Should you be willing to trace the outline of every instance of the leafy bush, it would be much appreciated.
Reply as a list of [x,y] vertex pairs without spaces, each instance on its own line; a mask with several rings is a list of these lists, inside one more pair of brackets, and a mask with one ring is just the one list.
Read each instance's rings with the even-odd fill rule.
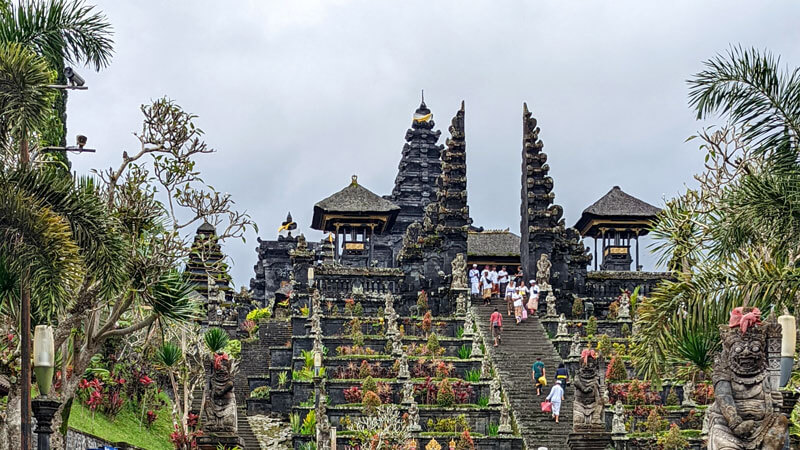
[[586,326],[586,330],[587,336],[593,336],[597,333],[598,327],[597,319],[595,316],[591,316],[588,321],[588,322]]
[[283,387],[286,385],[287,381],[287,371],[280,371],[278,375],[278,383],[279,387]]
[[301,427],[301,422],[299,416],[300,415],[296,413],[292,413],[289,415],[290,421],[290,427],[293,433],[296,434],[300,434],[302,426]]
[[310,311],[309,307],[305,306],[302,306],[300,309],[300,315],[303,317],[309,317]]
[[418,293],[417,304],[418,314],[424,314],[428,309],[428,296],[425,290],[421,290],[419,294]]
[[471,349],[465,344],[461,344],[463,345],[459,348],[458,355],[460,359],[469,359],[471,353]]
[[357,303],[356,303],[353,309],[353,314],[354,316],[359,317],[363,316],[364,312],[363,305],[359,302]]
[[432,332],[428,338],[427,344],[427,348],[431,355],[437,355],[441,349],[441,347],[437,335]]
[[430,333],[432,329],[432,316],[431,311],[428,310],[424,315],[422,319],[420,328],[421,328],[424,333]]
[[315,434],[316,422],[315,410],[310,410],[306,415],[301,426],[300,431],[300,435],[311,435]]
[[428,431],[447,433],[455,433],[469,430],[468,423],[464,414],[461,414],[454,418],[437,419],[431,428],[431,421],[428,422]]
[[629,323],[624,323],[621,328],[621,333],[622,337],[629,337],[631,332],[630,327],[628,324]]
[[612,345],[611,338],[607,334],[603,334],[599,336],[597,346],[597,350],[604,356],[610,356],[613,351],[613,347]]
[[469,430],[464,430],[461,434],[459,439],[456,443],[455,450],[475,450],[475,445],[474,441],[470,435]]
[[249,320],[244,320],[241,325],[240,327],[243,331],[247,332],[249,337],[253,337],[253,335],[257,332],[259,327],[258,326],[255,321]]
[[256,322],[262,321],[271,318],[272,312],[269,308],[258,308],[250,311],[246,316],[246,320],[250,320]]
[[235,339],[231,339],[233,340],[229,340],[223,351],[228,354],[233,358],[238,359],[241,355],[241,341]]
[[359,378],[366,378],[371,376],[371,367],[369,363],[365,360],[362,360],[362,362],[359,368],[359,373],[358,371]]
[[618,300],[616,300],[609,304],[608,309],[608,319],[613,320],[617,319],[618,315],[618,312],[620,304]]
[[372,392],[377,393],[377,384],[375,380],[370,376],[367,376],[365,380],[362,383],[362,384],[361,388],[364,393],[368,392]]
[[584,310],[584,303],[582,298],[576,296],[573,301],[572,310],[572,314],[574,318],[579,318],[583,316]]
[[346,403],[361,403],[362,401],[363,394],[361,390],[358,386],[353,386],[343,390],[344,399]]
[[473,390],[470,384],[461,380],[457,380],[452,384],[456,404],[465,404],[469,403],[471,399],[473,394]]
[[456,338],[460,339],[463,337],[464,333],[464,328],[461,326],[459,326],[456,330],[456,335],[455,333]]
[[270,391],[270,387],[268,386],[262,386],[255,389],[250,393],[250,397],[256,399],[268,399],[269,397]]
[[673,423],[670,427],[669,431],[658,439],[658,443],[662,448],[664,450],[681,450],[689,448],[688,440],[682,435],[679,427]]
[[613,356],[610,363],[608,365],[606,371],[606,378],[607,382],[611,382],[627,380],[628,376],[627,371],[624,363],[622,359],[616,356]]
[[676,406],[680,405],[680,400],[677,394],[677,390],[675,386],[671,386],[668,395],[666,396],[665,403],[668,406]]
[[437,405],[444,407],[448,407],[452,406],[455,402],[455,397],[452,386],[446,378],[440,382],[438,389],[437,398]]
[[647,432],[652,433],[657,433],[662,431],[666,428],[668,421],[664,420],[660,412],[658,407],[653,407],[648,415],[647,419],[645,423],[645,428]]
[[499,432],[499,424],[491,424],[491,422],[488,426],[488,435],[491,436],[498,436]]
[[482,396],[478,399],[477,404],[482,407],[487,407],[489,403],[489,401],[488,397],[484,396]]
[[480,370],[476,369],[470,369],[472,370],[467,370],[465,373],[464,379],[467,381],[472,382],[479,382],[481,374]]
[[208,330],[204,335],[204,341],[208,349],[213,353],[217,353],[221,351],[228,344],[229,338],[227,332],[217,327],[215,327]]
[[362,402],[363,408],[365,413],[370,414],[374,414],[381,405],[382,403],[380,398],[375,392],[371,391],[366,391],[363,395]]

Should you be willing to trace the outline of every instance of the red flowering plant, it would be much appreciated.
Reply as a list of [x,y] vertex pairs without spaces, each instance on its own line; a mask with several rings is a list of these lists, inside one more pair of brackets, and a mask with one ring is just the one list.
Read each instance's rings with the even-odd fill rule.
[[363,394],[359,386],[353,386],[343,390],[343,395],[346,403],[356,404],[361,403]]
[[175,431],[170,434],[170,440],[176,450],[194,450],[198,448],[196,438],[202,435],[202,431],[192,431],[188,433],[185,432],[175,425]]
[[438,387],[433,381],[431,377],[427,377],[424,383],[418,383],[414,385],[414,396],[417,402],[421,404],[436,404],[437,399]]
[[155,421],[157,420],[158,416],[156,412],[152,410],[148,410],[146,414],[146,420],[145,424],[148,429],[150,429]]
[[472,387],[469,382],[461,380],[456,380],[452,385],[453,390],[455,398],[455,402],[458,404],[469,404],[473,396],[473,391]]

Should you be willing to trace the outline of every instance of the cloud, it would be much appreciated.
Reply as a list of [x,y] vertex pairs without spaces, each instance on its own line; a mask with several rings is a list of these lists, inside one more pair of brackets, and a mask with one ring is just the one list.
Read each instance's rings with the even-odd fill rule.
[[[684,139],[701,127],[687,107],[686,78],[702,68],[702,61],[734,44],[772,49],[793,66],[800,65],[796,2],[759,3],[739,1],[647,3],[639,2],[408,1],[400,3],[365,1],[156,1],[118,2],[97,2],[115,26],[116,53],[110,68],[99,73],[82,70],[90,90],[70,94],[69,132],[86,134],[99,154],[74,156],[74,168],[81,173],[110,166],[137,143],[130,133],[140,127],[139,105],[166,94],[198,116],[208,142],[220,152],[199,162],[209,184],[232,193],[240,208],[247,209],[260,224],[262,238],[270,240],[289,209],[307,237],[322,237],[309,229],[313,203],[344,187],[355,172],[362,184],[379,194],[391,192],[406,130],[422,89],[444,139],[448,123],[463,98],[466,102],[469,204],[477,226],[519,229],[522,101],[527,101],[539,123],[555,184],[556,202],[564,206],[568,225],[577,221],[581,211],[615,185],[653,204],[680,191],[701,166],[702,153]],[[228,242],[223,249],[234,258],[234,282],[248,287],[255,262],[255,234],[246,243]]]

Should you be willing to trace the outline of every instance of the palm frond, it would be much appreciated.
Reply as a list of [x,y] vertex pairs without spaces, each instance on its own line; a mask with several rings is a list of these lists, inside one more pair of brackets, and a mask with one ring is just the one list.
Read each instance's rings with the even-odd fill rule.
[[800,136],[800,69],[782,70],[779,58],[767,51],[762,52],[756,49],[746,49],[739,46],[730,49],[726,54],[717,56],[705,62],[706,69],[694,75],[688,82],[690,86],[690,105],[696,108],[698,119],[704,119],[713,114],[719,114],[744,129],[743,137],[760,153],[768,154],[780,147],[790,146],[792,137]]
[[158,367],[164,370],[174,368],[183,360],[183,354],[181,348],[173,342],[167,341],[157,348],[154,355],[155,362]]
[[14,43],[1,43],[0,48],[0,108],[0,114],[13,135],[19,139],[27,139],[28,133],[36,131],[47,118],[53,98],[53,90],[46,87],[54,78],[52,72],[49,68],[46,61],[22,45]]
[[217,327],[215,327],[208,330],[204,335],[204,341],[207,347],[211,353],[216,353],[224,349],[228,342],[229,338],[227,332]]
[[75,64],[90,64],[97,70],[108,66],[113,53],[112,26],[106,17],[93,6],[88,6],[81,0],[50,0],[44,1],[24,0],[17,4],[13,4],[4,10],[0,23],[0,42],[17,42],[30,47],[50,61],[53,67],[59,67],[66,61]]
[[199,313],[197,303],[194,299],[195,292],[194,285],[181,273],[176,270],[172,270],[164,274],[152,288],[149,295],[144,298],[145,301],[159,317],[180,322],[190,321],[198,317]]

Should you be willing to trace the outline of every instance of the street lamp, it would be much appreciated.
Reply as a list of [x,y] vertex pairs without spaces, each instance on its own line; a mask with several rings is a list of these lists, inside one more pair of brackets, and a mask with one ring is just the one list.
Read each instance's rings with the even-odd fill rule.
[[54,415],[61,403],[47,396],[51,386],[55,367],[55,357],[53,333],[52,327],[45,325],[39,325],[35,327],[33,347],[34,370],[40,395],[32,403],[33,413],[37,421],[36,432],[38,436],[37,450],[50,450],[50,436],[53,432],[51,426]]
[[794,357],[796,348],[796,320],[793,315],[786,313],[778,317],[778,322],[781,326],[782,330],[782,344],[781,353],[780,376],[780,381],[779,386],[782,387],[786,386],[791,376],[791,372],[794,361]]

